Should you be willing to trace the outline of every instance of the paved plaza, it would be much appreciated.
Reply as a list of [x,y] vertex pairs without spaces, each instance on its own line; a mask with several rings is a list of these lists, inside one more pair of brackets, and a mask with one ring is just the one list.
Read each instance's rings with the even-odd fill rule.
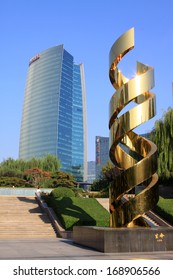
[[54,238],[52,239],[46,239],[14,240],[0,240],[0,260],[25,260],[29,259],[44,260],[121,260],[148,259],[155,260],[153,259],[166,260],[173,260],[173,251],[161,252],[156,252],[134,253],[104,253],[93,250],[89,248],[83,247],[75,244],[70,240],[58,238]]

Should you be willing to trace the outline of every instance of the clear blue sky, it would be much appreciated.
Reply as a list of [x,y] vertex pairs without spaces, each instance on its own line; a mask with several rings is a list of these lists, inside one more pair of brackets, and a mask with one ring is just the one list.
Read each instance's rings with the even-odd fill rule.
[[160,1],[156,0],[147,0],[143,1],[135,0],[131,1],[99,0],[10,0],[0,0],[0,36],[1,40],[0,49],[0,95],[1,99],[0,112],[0,162],[9,157],[18,158],[20,126],[25,85],[29,59],[40,52],[55,45],[64,44],[64,48],[74,56],[75,62],[84,64],[86,85],[88,140],[88,160],[95,160],[95,135],[108,136],[108,109],[109,101],[114,91],[108,77],[108,60],[110,48],[117,38],[131,27],[135,27],[135,48],[123,58],[120,68],[129,78],[134,74],[137,61],[153,66],[155,70],[155,87],[151,90],[156,94],[157,102],[157,116],[140,127],[137,132],[142,133],[149,131],[153,128],[155,120],[159,119],[172,103],[173,59],[173,0]]

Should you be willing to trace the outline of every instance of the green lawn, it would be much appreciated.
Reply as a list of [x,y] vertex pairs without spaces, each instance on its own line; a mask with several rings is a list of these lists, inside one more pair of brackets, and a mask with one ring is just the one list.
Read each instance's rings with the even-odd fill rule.
[[49,202],[48,200],[48,205],[52,207],[61,222],[64,229],[68,230],[72,230],[73,226],[77,225],[88,226],[103,226],[108,227],[109,225],[109,214],[98,202],[95,198],[90,198],[70,197],[56,198],[50,197]]
[[[110,215],[98,202],[95,198],[68,197],[58,198],[54,198],[50,196],[48,203],[49,206],[53,208],[57,216],[61,222],[65,230],[72,230],[74,225],[83,226],[98,226],[109,227],[109,219]],[[166,199],[160,198],[158,203],[153,212],[155,212],[166,220],[173,225],[173,199]]]
[[154,212],[155,212],[166,220],[170,223],[173,224],[173,199],[168,199],[160,198],[158,203],[154,210]]

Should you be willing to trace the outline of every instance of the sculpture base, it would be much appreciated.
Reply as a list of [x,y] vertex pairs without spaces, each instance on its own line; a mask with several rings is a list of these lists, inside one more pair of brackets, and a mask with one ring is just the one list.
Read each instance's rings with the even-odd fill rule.
[[173,228],[166,227],[144,228],[121,228],[91,227],[77,226],[73,228],[73,239],[74,243],[86,246],[102,252],[108,253],[129,252],[143,252],[166,251],[173,251],[173,244],[172,240],[173,236]]

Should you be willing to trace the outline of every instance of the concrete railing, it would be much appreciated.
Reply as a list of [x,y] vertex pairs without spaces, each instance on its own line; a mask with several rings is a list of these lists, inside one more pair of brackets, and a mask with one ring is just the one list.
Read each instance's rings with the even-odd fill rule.
[[36,201],[37,200],[40,207],[48,216],[56,233],[57,237],[58,237],[66,239],[72,239],[73,232],[71,231],[67,231],[63,228],[54,211],[51,207],[48,207],[47,203],[41,198],[40,194],[36,193],[35,192],[36,197]]

